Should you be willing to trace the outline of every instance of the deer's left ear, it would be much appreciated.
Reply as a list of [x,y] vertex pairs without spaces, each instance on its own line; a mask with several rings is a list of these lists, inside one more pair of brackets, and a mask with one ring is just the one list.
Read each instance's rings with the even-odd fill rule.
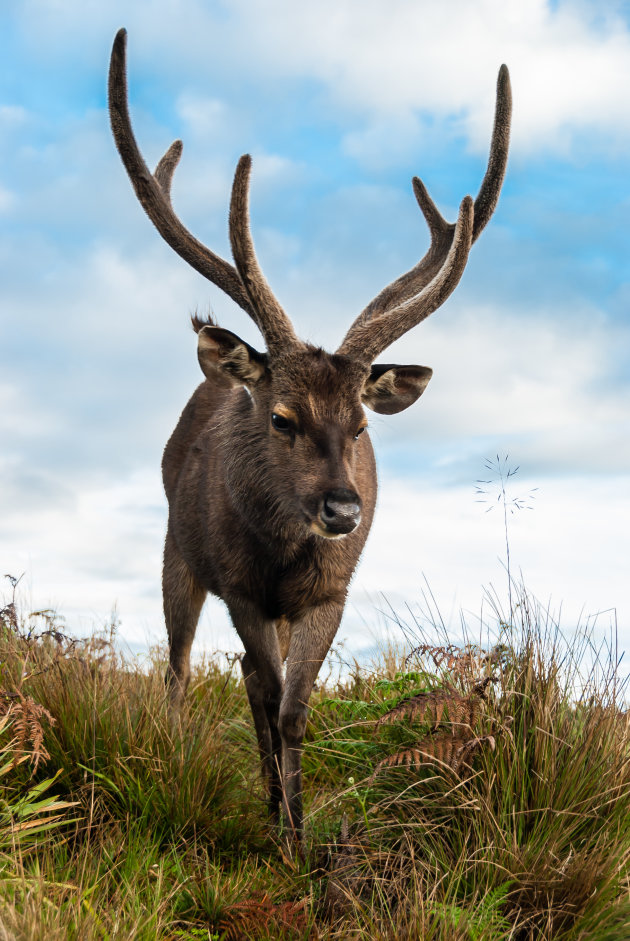
[[424,391],[432,375],[432,369],[421,366],[405,366],[378,364],[372,366],[371,373],[365,383],[362,395],[363,404],[377,413],[386,414],[394,414],[405,409],[414,403]]

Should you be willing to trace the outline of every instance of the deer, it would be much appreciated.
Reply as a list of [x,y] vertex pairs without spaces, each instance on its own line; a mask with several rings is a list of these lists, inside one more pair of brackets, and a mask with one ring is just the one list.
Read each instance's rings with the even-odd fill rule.
[[203,380],[186,405],[164,451],[161,470],[169,509],[163,561],[163,605],[169,645],[166,683],[172,716],[179,716],[189,679],[191,647],[204,601],[209,592],[223,601],[244,649],[241,664],[246,693],[252,713],[271,818],[300,847],[304,839],[302,756],[310,692],[340,625],[349,585],[373,521],[378,477],[364,408],[389,416],[408,408],[422,395],[433,373],[429,367],[374,362],[388,347],[444,304],[462,278],[471,247],[492,215],[497,204],[507,164],[511,113],[511,86],[506,65],[499,70],[489,162],[477,197],[464,196],[455,223],[447,223],[417,176],[412,181],[415,198],[430,230],[430,247],[417,264],[383,289],[354,320],[334,354],[299,339],[290,320],[266,281],[255,252],[249,222],[250,155],[241,156],[235,172],[229,210],[229,233],[234,265],[198,241],[178,218],[171,203],[171,184],[184,144],[175,140],[151,174],[136,143],[130,119],[127,92],[126,29],[115,36],[109,70],[109,113],[115,144],[141,206],[163,239],[180,257],[235,302],[251,318],[265,340],[262,353],[210,318],[192,317]]

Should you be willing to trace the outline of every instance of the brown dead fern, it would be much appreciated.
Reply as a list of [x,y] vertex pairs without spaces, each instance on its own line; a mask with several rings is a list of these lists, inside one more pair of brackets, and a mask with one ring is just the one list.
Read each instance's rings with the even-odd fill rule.
[[14,692],[0,691],[0,717],[7,719],[12,733],[11,749],[14,754],[12,765],[14,766],[25,758],[30,759],[35,772],[40,761],[47,761],[50,756],[44,744],[44,733],[43,720],[53,725],[56,721],[48,710],[28,696],[18,690]]
[[453,645],[435,645],[423,644],[414,648],[405,659],[406,667],[414,660],[424,660],[429,659],[437,670],[445,672],[455,676],[468,676],[482,672],[490,666],[495,666],[505,661],[509,653],[508,647],[498,643],[488,651],[474,644],[470,644],[460,647]]
[[496,679],[488,677],[477,683],[466,696],[449,684],[426,693],[420,693],[399,702],[378,719],[376,727],[406,719],[412,722],[417,719],[421,722],[428,718],[433,731],[437,730],[447,711],[449,723],[465,726],[472,729],[481,714],[483,704],[487,699],[487,686]]
[[405,660],[406,666],[415,658],[427,659],[431,660],[436,669],[459,673],[463,664],[469,664],[471,657],[471,652],[468,647],[462,648],[452,645],[444,645],[436,646],[427,644],[423,644],[414,648]]
[[249,898],[231,905],[226,909],[218,927],[220,936],[225,941],[239,941],[247,939],[275,937],[284,939],[312,937],[311,933],[305,935],[308,925],[308,921],[305,901],[295,902],[288,901],[279,903],[274,902],[267,893],[259,893]]
[[444,733],[438,736],[428,737],[418,747],[407,747],[385,758],[378,763],[372,775],[372,781],[381,770],[405,766],[409,768],[432,764],[438,764],[461,775],[464,770],[470,770],[470,762],[475,753],[484,748],[494,751],[496,745],[494,736],[488,735],[479,737],[469,736],[454,736],[449,733]]

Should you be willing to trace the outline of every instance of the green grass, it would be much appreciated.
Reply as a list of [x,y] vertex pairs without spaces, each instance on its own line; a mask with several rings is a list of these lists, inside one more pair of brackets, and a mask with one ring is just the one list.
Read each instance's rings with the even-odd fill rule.
[[[41,634],[19,621],[14,609],[0,613],[0,691],[4,694],[0,727],[0,939],[25,939],[327,938],[436,939],[471,941],[522,939],[627,939],[630,935],[630,727],[613,661],[600,655],[597,670],[585,676],[589,643],[566,643],[548,615],[521,591],[508,621],[497,612],[493,651],[421,646],[415,651],[384,650],[380,662],[314,691],[304,757],[307,840],[307,860],[292,859],[267,823],[253,728],[238,665],[231,670],[211,660],[196,668],[180,728],[170,730],[164,702],[164,663],[157,657],[149,668],[122,661],[107,638],[83,643],[68,640],[51,625]],[[459,742],[477,740],[466,761],[454,757]],[[471,692],[483,676],[492,676],[485,698]],[[402,701],[391,721],[376,721]]]

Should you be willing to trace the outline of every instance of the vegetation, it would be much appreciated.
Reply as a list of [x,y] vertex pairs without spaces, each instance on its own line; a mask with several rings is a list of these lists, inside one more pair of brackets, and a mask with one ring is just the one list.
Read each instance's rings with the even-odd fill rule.
[[495,610],[496,641],[490,647],[421,644],[408,653],[388,649],[371,669],[352,666],[314,691],[304,762],[308,818],[306,859],[295,858],[267,824],[251,720],[238,665],[209,660],[196,669],[181,726],[171,730],[164,705],[164,664],[157,657],[149,668],[122,661],[109,635],[83,642],[67,638],[50,611],[20,620],[14,600],[0,610],[0,939],[216,939],[407,938],[476,941],[483,939],[623,939],[630,936],[630,726],[612,654],[595,652],[585,676],[589,641],[565,643],[550,617],[521,590],[508,622]]

